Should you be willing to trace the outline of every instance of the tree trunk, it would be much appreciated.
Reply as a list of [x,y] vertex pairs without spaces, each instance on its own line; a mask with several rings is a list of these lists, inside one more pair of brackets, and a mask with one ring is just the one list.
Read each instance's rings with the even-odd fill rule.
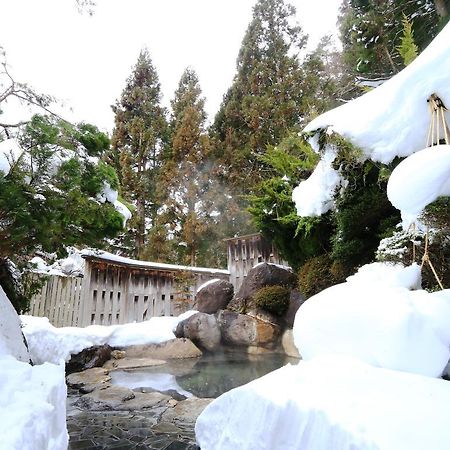
[[448,16],[448,10],[444,0],[434,0],[436,11],[440,18],[444,18]]

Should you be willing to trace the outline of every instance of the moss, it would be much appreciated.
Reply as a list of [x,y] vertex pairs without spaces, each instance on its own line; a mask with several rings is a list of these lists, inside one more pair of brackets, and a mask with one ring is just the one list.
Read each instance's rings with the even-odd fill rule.
[[262,288],[255,294],[254,299],[256,306],[268,312],[276,315],[281,316],[286,312],[289,306],[290,296],[290,290],[283,286],[274,285],[276,286],[267,286]]
[[312,258],[305,263],[301,268],[299,272],[299,282],[298,284],[300,292],[307,298],[312,296],[331,286],[345,281],[346,277],[350,275],[352,271],[350,267],[340,262],[332,260],[329,254],[324,254],[317,257]]

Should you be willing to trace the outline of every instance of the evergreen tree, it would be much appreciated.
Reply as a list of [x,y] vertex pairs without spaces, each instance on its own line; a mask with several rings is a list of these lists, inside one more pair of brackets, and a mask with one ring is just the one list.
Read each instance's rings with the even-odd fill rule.
[[213,206],[208,197],[208,192],[211,187],[208,160],[210,149],[210,144],[205,128],[206,114],[204,110],[204,99],[201,95],[201,91],[197,75],[193,70],[188,68],[183,73],[171,104],[172,110],[171,127],[171,144],[167,153],[164,166],[161,186],[165,186],[167,197],[164,210],[160,217],[160,222],[165,222],[168,229],[173,256],[178,263],[194,265],[199,264],[208,265],[210,261],[207,256],[208,251],[207,236],[211,231],[212,221],[211,215]]
[[360,0],[345,0],[341,10],[340,25],[343,48],[343,54],[350,71],[365,78],[387,78],[396,73],[404,67],[404,62],[398,50],[403,36],[404,17],[411,23],[414,34],[414,40],[420,53],[436,35],[449,18],[448,14],[449,0],[378,0],[374,1]]
[[109,156],[109,160],[114,163],[120,179],[123,191],[123,196],[135,206],[136,212],[134,219],[130,224],[131,228],[129,232],[134,241],[128,251],[134,256],[139,257],[143,254],[147,241],[147,231],[156,221],[158,209],[156,180],[161,166],[164,147],[167,139],[167,125],[164,108],[160,105],[161,95],[158,77],[147,50],[142,50],[119,100],[113,108],[115,115],[115,127],[112,139],[112,150]]
[[298,56],[306,41],[299,26],[294,21],[295,8],[282,0],[259,0],[253,10],[253,17],[244,37],[237,61],[237,71],[232,85],[225,96],[213,126],[212,131],[217,143],[217,155],[219,159],[219,173],[235,187],[247,190],[260,178],[262,167],[258,157],[265,152],[268,145],[276,145],[291,130],[302,122],[303,113],[301,109],[302,99],[302,72],[299,65]]

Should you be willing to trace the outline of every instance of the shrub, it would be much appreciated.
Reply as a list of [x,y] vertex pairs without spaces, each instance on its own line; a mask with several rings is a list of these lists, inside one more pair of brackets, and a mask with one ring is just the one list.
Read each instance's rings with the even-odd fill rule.
[[290,290],[283,286],[273,285],[275,286],[267,286],[262,288],[255,294],[254,299],[256,306],[268,312],[276,315],[281,316],[286,312],[289,306],[290,296]]
[[299,272],[299,291],[307,298],[312,296],[331,286],[345,281],[346,277],[351,274],[351,268],[338,261],[333,261],[328,254],[324,254],[317,257],[312,258],[305,263],[301,268]]

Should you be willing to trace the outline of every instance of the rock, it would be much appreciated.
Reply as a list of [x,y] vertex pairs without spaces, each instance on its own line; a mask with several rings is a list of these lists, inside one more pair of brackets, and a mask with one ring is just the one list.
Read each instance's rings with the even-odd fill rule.
[[111,358],[111,354],[112,350],[109,345],[105,344],[106,345],[101,345],[89,347],[84,349],[80,352],[74,355],[72,355],[70,360],[66,364],[66,374],[69,374],[82,371],[96,367],[101,367],[107,361]]
[[248,273],[234,299],[229,303],[228,308],[229,309],[236,312],[245,313],[252,310],[256,310],[256,307],[253,303],[253,295],[264,286],[280,285],[293,288],[296,283],[296,276],[291,270],[278,265],[267,263],[260,263],[251,269]]
[[166,364],[166,361],[162,360],[158,360],[149,358],[130,358],[126,357],[118,360],[110,360],[105,363],[103,367],[109,370],[116,370],[135,369],[139,368],[160,366]]
[[147,358],[164,360],[171,359],[196,358],[201,356],[202,352],[189,340],[184,338],[177,338],[157,344],[135,345],[123,348],[126,352],[128,358]]
[[174,331],[176,338],[182,338],[186,337],[184,334],[184,326],[185,322],[189,319],[185,319],[181,321],[180,321]]
[[284,316],[284,322],[288,328],[292,329],[293,327],[295,316],[299,308],[306,300],[304,296],[296,289],[292,289],[290,296],[290,301],[288,309]]
[[226,307],[233,297],[234,289],[232,284],[225,280],[213,280],[197,292],[194,307],[197,311],[208,314],[214,314],[218,311],[226,308]]
[[88,394],[84,395],[77,400],[75,406],[82,408],[96,411],[111,410],[116,410],[120,411],[127,410],[140,410],[150,408],[164,402],[165,404],[171,397],[156,392],[146,393],[136,393],[127,388],[118,386],[110,386],[104,389],[98,389]]
[[78,389],[84,392],[90,392],[97,388],[104,387],[108,384],[111,378],[107,369],[103,368],[92,368],[84,371],[67,375],[66,380],[68,386],[74,388]]
[[197,313],[186,320],[184,324],[184,336],[192,341],[197,346],[208,351],[212,351],[218,348],[221,342],[221,333],[218,326],[216,317],[214,315],[203,313]]
[[10,355],[22,362],[30,362],[30,356],[26,344],[26,342],[21,330],[21,323],[18,315],[5,293],[2,287],[0,285],[0,353]]
[[230,311],[220,311],[217,321],[221,332],[223,342],[228,345],[237,346],[266,346],[272,344],[277,340],[280,333],[280,328],[275,324],[262,321],[254,317],[249,316]]
[[283,333],[281,343],[282,341],[282,347],[284,351],[284,353],[288,356],[297,358],[301,358],[301,357],[297,348],[294,343],[293,333],[292,329],[288,329]]
[[118,350],[113,350],[111,353],[111,358],[116,359],[121,359],[125,357],[127,352]]
[[164,412],[162,416],[162,420],[168,422],[175,422],[179,421],[185,423],[195,423],[198,417],[201,413],[214,399],[192,397],[183,401],[177,403],[176,407],[169,408]]

